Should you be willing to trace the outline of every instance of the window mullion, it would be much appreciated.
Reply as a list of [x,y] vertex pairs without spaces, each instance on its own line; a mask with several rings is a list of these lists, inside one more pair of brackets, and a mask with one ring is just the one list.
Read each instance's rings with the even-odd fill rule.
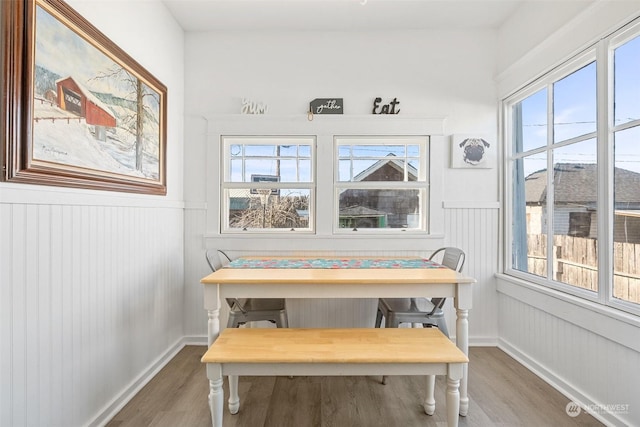
[[553,105],[554,87],[552,83],[547,85],[547,177],[547,189],[546,193],[547,213],[547,279],[554,280],[554,226],[554,176],[555,178],[553,145],[554,139],[554,110]]
[[597,135],[598,147],[598,234],[598,298],[601,303],[606,304],[611,300],[613,293],[614,266],[613,261],[614,219],[615,213],[614,204],[614,182],[613,129],[614,124],[613,111],[613,76],[610,72],[613,66],[613,57],[606,41],[602,40],[599,44],[597,50],[598,59],[597,63],[598,117]]

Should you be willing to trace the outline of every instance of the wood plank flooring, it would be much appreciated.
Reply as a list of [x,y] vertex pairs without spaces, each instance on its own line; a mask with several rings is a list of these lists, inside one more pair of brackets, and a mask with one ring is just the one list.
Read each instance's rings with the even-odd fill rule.
[[[381,427],[446,426],[444,377],[438,377],[436,388],[436,413],[432,416],[425,415],[421,405],[425,381],[424,377],[388,377],[388,385],[381,385],[379,377],[241,377],[239,384],[241,407],[238,415],[230,415],[225,406],[224,427]],[[468,417],[460,417],[460,426],[498,427],[517,426],[529,427],[602,426],[597,420],[584,412],[574,418],[568,416],[565,409],[569,400],[502,351],[494,347],[472,347],[470,351],[469,386],[470,408]],[[205,369],[200,360],[206,348],[202,346],[187,346],[164,368],[108,423],[108,427],[166,426],[171,427],[210,426],[211,422],[207,400],[208,386]],[[225,403],[228,395],[225,380]]]

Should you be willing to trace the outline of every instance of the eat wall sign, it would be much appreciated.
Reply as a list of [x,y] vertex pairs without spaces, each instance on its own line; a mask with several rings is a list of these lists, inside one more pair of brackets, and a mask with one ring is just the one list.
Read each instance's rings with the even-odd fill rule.
[[396,107],[401,103],[396,98],[392,98],[394,99],[388,103],[382,103],[382,98],[376,97],[374,101],[373,106],[372,114],[398,114],[400,111],[399,107],[396,111]]

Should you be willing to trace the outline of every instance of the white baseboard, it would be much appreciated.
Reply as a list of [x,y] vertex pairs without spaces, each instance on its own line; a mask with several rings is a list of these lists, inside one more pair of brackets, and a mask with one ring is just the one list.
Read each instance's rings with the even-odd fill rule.
[[201,336],[187,336],[183,337],[184,346],[189,345],[207,346],[208,344],[208,337],[205,335]]
[[162,369],[168,362],[172,360],[179,351],[186,345],[191,345],[186,340],[187,337],[183,337],[167,349],[167,351],[150,364],[148,368],[129,384],[120,394],[115,396],[114,399],[103,408],[87,426],[104,426]]
[[562,379],[556,376],[542,365],[527,356],[518,349],[502,339],[498,339],[498,347],[506,353],[516,360],[570,400],[576,403],[584,410],[606,426],[617,427],[626,427],[628,424],[612,413],[602,413],[589,410],[589,408],[594,408],[599,407],[598,403]]
[[[207,336],[183,336],[162,355],[151,364],[146,371],[141,374],[133,381],[125,389],[100,411],[89,425],[99,427],[104,426],[181,350],[188,345],[207,345]],[[556,376],[541,365],[504,340],[493,337],[471,337],[470,342],[470,347],[498,347],[534,373],[544,381],[574,402],[578,403],[583,408],[598,407],[597,403],[572,386]],[[611,413],[602,414],[589,411],[592,416],[607,426],[618,427],[627,424]]]
[[490,336],[479,336],[473,337],[473,336],[469,338],[469,347],[498,347],[498,341],[497,337],[493,336],[489,337]]

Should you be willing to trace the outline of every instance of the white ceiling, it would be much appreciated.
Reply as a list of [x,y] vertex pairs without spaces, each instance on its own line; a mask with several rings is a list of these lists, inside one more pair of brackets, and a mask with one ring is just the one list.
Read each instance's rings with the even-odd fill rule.
[[162,0],[185,31],[252,30],[317,30],[334,31],[393,30],[404,29],[415,30],[426,29],[497,28],[526,0]]

